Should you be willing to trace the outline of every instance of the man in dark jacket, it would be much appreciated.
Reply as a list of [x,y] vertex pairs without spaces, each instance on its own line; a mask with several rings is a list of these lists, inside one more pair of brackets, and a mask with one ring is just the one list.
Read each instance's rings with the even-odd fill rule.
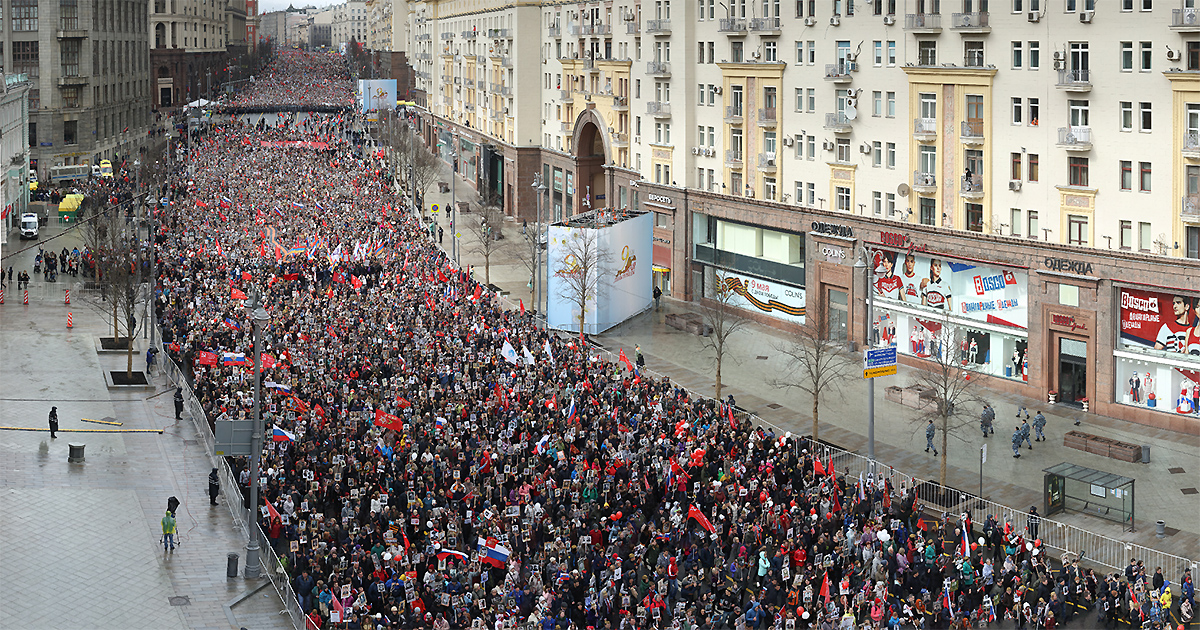
[[218,473],[218,469],[214,467],[210,473],[208,480],[208,490],[210,498],[210,505],[217,505],[216,499],[219,493],[220,486]]

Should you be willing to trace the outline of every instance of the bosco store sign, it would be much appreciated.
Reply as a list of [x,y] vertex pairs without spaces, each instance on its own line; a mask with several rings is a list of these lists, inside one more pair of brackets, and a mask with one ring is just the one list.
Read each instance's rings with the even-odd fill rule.
[[910,251],[902,253],[879,250],[875,256],[875,267],[880,270],[876,276],[875,293],[883,303],[889,302],[937,311],[948,311],[957,317],[1022,329],[1027,327],[1027,276],[1025,272],[973,264]]

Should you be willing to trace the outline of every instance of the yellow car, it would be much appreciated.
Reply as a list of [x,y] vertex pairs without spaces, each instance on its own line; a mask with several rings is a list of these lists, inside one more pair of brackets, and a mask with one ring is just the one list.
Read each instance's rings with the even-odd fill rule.
[[113,178],[113,168],[111,162],[108,160],[101,160],[100,165],[101,176],[108,178]]

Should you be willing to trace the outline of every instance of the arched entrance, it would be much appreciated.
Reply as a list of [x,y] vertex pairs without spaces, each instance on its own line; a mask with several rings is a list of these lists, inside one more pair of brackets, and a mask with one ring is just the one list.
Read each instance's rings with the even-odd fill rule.
[[573,145],[577,176],[576,204],[573,213],[579,213],[612,205],[608,203],[605,166],[609,161],[607,157],[609,153],[607,128],[600,117],[592,107],[584,110],[575,122]]

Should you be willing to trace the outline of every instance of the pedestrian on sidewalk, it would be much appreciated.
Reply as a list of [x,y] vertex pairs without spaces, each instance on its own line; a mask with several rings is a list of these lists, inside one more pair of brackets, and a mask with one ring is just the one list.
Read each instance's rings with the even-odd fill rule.
[[56,406],[52,406],[48,420],[50,433],[52,438],[56,438],[55,434],[59,429],[59,424]]
[[933,419],[930,418],[926,427],[925,433],[927,444],[924,452],[928,452],[932,449],[935,456],[939,454],[933,443],[933,441],[936,431]]
[[653,298],[655,302],[655,309],[656,311],[660,310],[661,302],[662,291],[660,287],[655,286],[653,290]]
[[995,416],[994,411],[989,405],[985,403],[980,418],[980,426],[982,433],[985,438],[994,433],[993,423]]
[[645,364],[644,357],[640,349],[640,345],[635,345],[636,363],[639,368],[644,368]]
[[1039,409],[1034,417],[1033,424],[1036,435],[1036,441],[1045,441],[1044,430],[1046,423],[1046,419]]
[[1017,458],[1021,457],[1019,450],[1022,442],[1024,438],[1023,437],[1020,426],[1016,426],[1012,438],[1013,457]]
[[208,478],[208,491],[210,498],[210,505],[217,506],[217,498],[220,488],[218,469],[213,467]]
[[1018,406],[1017,412],[1014,416],[1019,418],[1023,412],[1026,418],[1030,417],[1029,416],[1027,408],[1024,404],[1019,403]]
[[1019,428],[1023,442],[1028,443],[1030,449],[1032,449],[1031,429],[1027,418],[1022,420],[1022,424]]
[[175,415],[175,420],[180,420],[184,405],[184,400],[182,388],[178,387],[174,395]]
[[444,229],[439,225],[437,229],[438,241],[439,245],[443,243],[444,231]]
[[162,540],[165,552],[168,548],[173,551],[175,549],[174,538],[176,531],[176,520],[170,511],[167,511],[161,522],[163,536]]

